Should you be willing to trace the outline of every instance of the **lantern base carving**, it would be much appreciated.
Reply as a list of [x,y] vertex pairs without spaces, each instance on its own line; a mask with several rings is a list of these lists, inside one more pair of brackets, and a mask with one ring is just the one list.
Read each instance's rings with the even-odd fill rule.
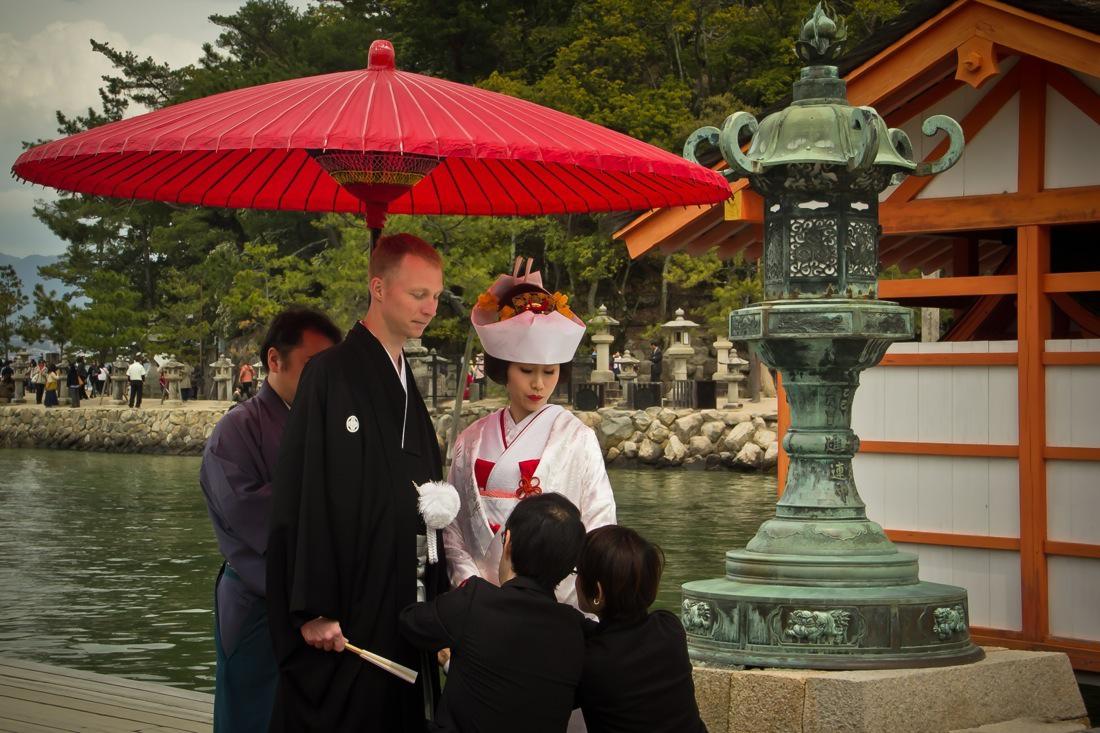
[[983,658],[985,653],[970,640],[965,589],[924,581],[895,586],[847,587],[750,583],[724,578],[690,582],[683,585],[682,619],[688,636],[689,655],[694,662],[720,666],[750,666],[842,670],[945,666],[974,662]]

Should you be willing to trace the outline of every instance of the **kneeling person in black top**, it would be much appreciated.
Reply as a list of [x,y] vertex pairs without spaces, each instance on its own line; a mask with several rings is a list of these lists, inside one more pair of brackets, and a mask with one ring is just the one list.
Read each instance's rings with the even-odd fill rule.
[[577,595],[580,609],[599,616],[599,624],[588,623],[586,655],[577,701],[583,712],[588,733],[707,733],[697,707],[684,627],[676,616],[664,610],[647,613],[655,599],[664,563],[663,551],[627,527],[610,525],[589,532],[577,566]]
[[586,534],[577,508],[560,494],[547,493],[519,501],[501,533],[504,549],[499,569],[500,588],[478,577],[430,602],[410,605],[400,615],[401,629],[412,644],[430,651],[451,648],[450,673],[435,715],[436,730],[487,733],[509,731],[564,733],[573,707],[585,654],[584,619],[574,608],[557,602],[553,590],[574,568]]

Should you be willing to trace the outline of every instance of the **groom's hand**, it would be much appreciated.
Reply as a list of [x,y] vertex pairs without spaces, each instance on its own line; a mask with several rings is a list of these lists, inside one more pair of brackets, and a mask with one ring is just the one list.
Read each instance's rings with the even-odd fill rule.
[[301,626],[301,633],[306,643],[320,650],[342,652],[346,644],[346,640],[343,635],[338,621],[323,617],[319,617]]

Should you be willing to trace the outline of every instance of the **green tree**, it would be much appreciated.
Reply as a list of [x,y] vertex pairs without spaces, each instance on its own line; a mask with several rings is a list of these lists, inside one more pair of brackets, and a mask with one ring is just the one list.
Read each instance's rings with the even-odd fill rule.
[[88,299],[88,303],[74,314],[72,320],[72,343],[76,348],[93,352],[101,361],[116,357],[121,351],[130,352],[134,346],[139,350],[144,348],[148,328],[146,312],[140,307],[141,295],[130,287],[128,280],[123,274],[106,270],[99,270],[92,273],[86,280],[82,294]]
[[55,290],[46,291],[41,284],[36,284],[33,293],[34,317],[40,326],[42,337],[47,339],[56,346],[61,357],[64,358],[66,347],[72,341],[74,320],[74,309],[69,302],[69,296],[63,295],[59,296]]
[[10,358],[10,349],[13,338],[18,332],[18,312],[29,303],[27,296],[22,291],[22,282],[12,265],[0,266],[0,343],[3,347],[5,359]]

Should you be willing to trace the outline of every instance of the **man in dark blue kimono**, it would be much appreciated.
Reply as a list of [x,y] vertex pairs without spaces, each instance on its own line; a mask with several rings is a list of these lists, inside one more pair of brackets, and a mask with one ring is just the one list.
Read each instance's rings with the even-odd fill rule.
[[267,730],[279,673],[267,624],[265,553],[271,509],[272,480],[282,435],[303,367],[315,354],[340,342],[340,331],[324,314],[304,309],[290,309],[279,314],[272,322],[260,352],[269,376],[256,396],[231,410],[218,422],[205,447],[199,478],[220,550],[225,560],[215,586],[215,642],[217,655],[214,730],[223,733]]
[[[432,716],[439,682],[436,662],[413,647],[398,631],[398,613],[411,602],[432,598],[448,588],[444,558],[426,565],[426,533],[414,485],[442,477],[442,465],[435,431],[402,350],[406,339],[420,337],[434,316],[443,287],[440,257],[428,244],[407,234],[381,238],[370,258],[369,310],[341,344],[314,359],[306,370],[286,430],[276,474],[268,562],[269,620],[281,672],[271,730],[290,731],[421,733]],[[406,682],[344,650],[347,642],[420,672],[415,685]]]

